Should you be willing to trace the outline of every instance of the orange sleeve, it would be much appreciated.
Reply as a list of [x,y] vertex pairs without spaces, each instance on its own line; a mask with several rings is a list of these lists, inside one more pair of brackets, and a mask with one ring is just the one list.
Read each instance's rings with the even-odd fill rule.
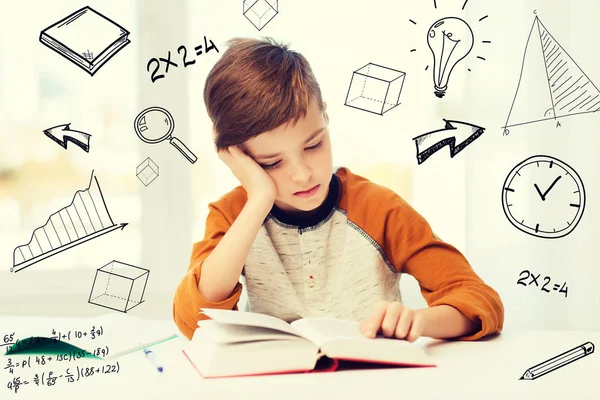
[[480,330],[470,335],[459,337],[454,339],[467,341],[476,340],[485,336],[498,333],[502,330],[504,319],[504,309],[499,294],[477,275],[461,252],[435,235],[427,221],[406,202],[397,195],[394,205],[388,214],[385,225],[384,244],[385,253],[391,255],[392,261],[398,272],[408,273],[418,281],[421,292],[429,307],[448,305],[454,307],[471,320],[480,322]]
[[209,318],[200,312],[200,307],[237,310],[237,304],[242,291],[242,285],[238,282],[229,297],[219,302],[212,302],[202,297],[198,289],[198,283],[201,275],[202,263],[217,245],[229,228],[230,224],[224,214],[215,203],[209,203],[209,214],[207,218],[205,232],[203,240],[194,244],[193,246],[190,264],[187,272],[178,286],[175,293],[173,303],[173,316],[175,324],[189,340],[198,326],[197,321]]

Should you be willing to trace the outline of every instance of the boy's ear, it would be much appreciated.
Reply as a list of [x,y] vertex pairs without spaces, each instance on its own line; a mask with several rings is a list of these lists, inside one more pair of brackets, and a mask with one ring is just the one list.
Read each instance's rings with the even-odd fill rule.
[[326,110],[327,110],[327,104],[324,100],[323,102],[323,113],[326,123],[329,123],[329,118],[328,114]]

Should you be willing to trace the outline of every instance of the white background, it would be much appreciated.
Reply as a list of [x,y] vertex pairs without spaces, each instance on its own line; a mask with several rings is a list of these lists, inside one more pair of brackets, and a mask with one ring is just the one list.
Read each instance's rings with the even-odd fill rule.
[[[319,81],[330,115],[335,164],[372,172],[379,165],[402,173],[397,176],[369,175],[374,180],[394,187],[428,220],[438,235],[463,251],[478,274],[499,292],[505,307],[505,328],[600,330],[600,297],[594,284],[600,280],[596,247],[600,235],[598,206],[599,166],[597,159],[599,115],[590,114],[562,119],[558,129],[553,120],[512,129],[509,136],[501,135],[519,78],[521,60],[536,8],[544,24],[593,81],[600,84],[599,61],[592,46],[600,4],[591,0],[566,1],[470,0],[462,11],[463,0],[426,1],[372,0],[368,2],[297,0],[280,1],[279,14],[259,32],[242,14],[242,1],[100,1],[3,2],[0,18],[0,240],[0,314],[92,316],[108,311],[87,302],[96,269],[114,259],[151,270],[144,303],[130,312],[136,316],[171,319],[173,293],[188,266],[192,243],[202,238],[208,204],[239,184],[213,152],[209,124],[202,98],[205,77],[219,55],[213,52],[198,57],[196,64],[184,69],[176,49],[183,44],[190,50],[208,36],[223,53],[228,39],[237,36],[272,36],[307,56]],[[534,154],[549,154],[571,164],[584,181],[588,203],[580,224],[569,236],[556,240],[542,240],[516,230],[503,215],[500,193],[507,174],[517,163]],[[86,187],[93,169],[115,222],[130,222],[126,230],[114,232],[41,262],[17,274],[10,274],[13,248],[28,242],[31,234],[53,212],[68,204],[75,191]],[[41,30],[86,4],[129,29],[131,42],[92,77],[37,41]],[[425,40],[428,27],[439,17],[458,16],[468,21],[475,35],[474,51],[454,69],[447,94],[442,100],[433,95],[431,54]],[[353,71],[370,62],[407,72],[400,105],[382,116],[343,106]],[[485,127],[485,134],[452,159],[444,148],[422,164],[417,166],[413,137],[444,126],[441,118],[461,120]],[[148,145],[138,140],[131,126],[139,110],[156,105],[169,109],[176,121],[175,133],[198,157],[198,163],[191,165],[168,144]],[[47,127],[70,122],[73,128],[93,134],[89,154],[72,145],[65,151],[41,134]],[[568,295],[541,292],[540,287],[516,285],[520,272],[526,269],[568,286]],[[168,50],[181,66],[171,69],[166,78],[152,83],[145,66],[151,57],[166,57]],[[160,177],[146,188],[135,179],[135,167],[148,156],[160,165]],[[402,285],[404,299],[412,307],[425,306],[414,280],[407,276]],[[532,103],[546,94],[527,93]]]

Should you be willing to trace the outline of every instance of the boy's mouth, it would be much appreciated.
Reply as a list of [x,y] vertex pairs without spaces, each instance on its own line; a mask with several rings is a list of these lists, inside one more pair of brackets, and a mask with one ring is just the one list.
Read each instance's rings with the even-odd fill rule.
[[294,193],[294,195],[301,196],[310,196],[314,194],[318,189],[320,185],[315,185],[315,186],[305,191],[299,191]]

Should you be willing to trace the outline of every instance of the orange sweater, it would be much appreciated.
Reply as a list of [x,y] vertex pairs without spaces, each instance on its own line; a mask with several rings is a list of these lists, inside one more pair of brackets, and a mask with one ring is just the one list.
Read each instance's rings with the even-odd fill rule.
[[[457,249],[436,236],[425,219],[392,190],[376,184],[342,167],[333,172],[327,199],[311,218],[303,219],[288,214],[274,206],[258,232],[244,266],[245,284],[248,295],[249,311],[272,315],[287,321],[313,316],[322,316],[359,321],[368,316],[378,301],[402,301],[398,283],[402,273],[411,274],[418,282],[423,296],[430,307],[444,304],[453,306],[470,319],[481,323],[481,329],[474,334],[456,339],[473,340],[502,331],[504,311],[499,294],[484,283]],[[191,338],[199,319],[208,318],[199,314],[200,307],[236,310],[243,286],[238,283],[228,298],[218,302],[211,302],[203,298],[197,289],[203,262],[223,237],[247,201],[246,191],[240,185],[210,205],[203,240],[194,244],[189,267],[175,293],[173,304],[174,321],[185,336]]]

